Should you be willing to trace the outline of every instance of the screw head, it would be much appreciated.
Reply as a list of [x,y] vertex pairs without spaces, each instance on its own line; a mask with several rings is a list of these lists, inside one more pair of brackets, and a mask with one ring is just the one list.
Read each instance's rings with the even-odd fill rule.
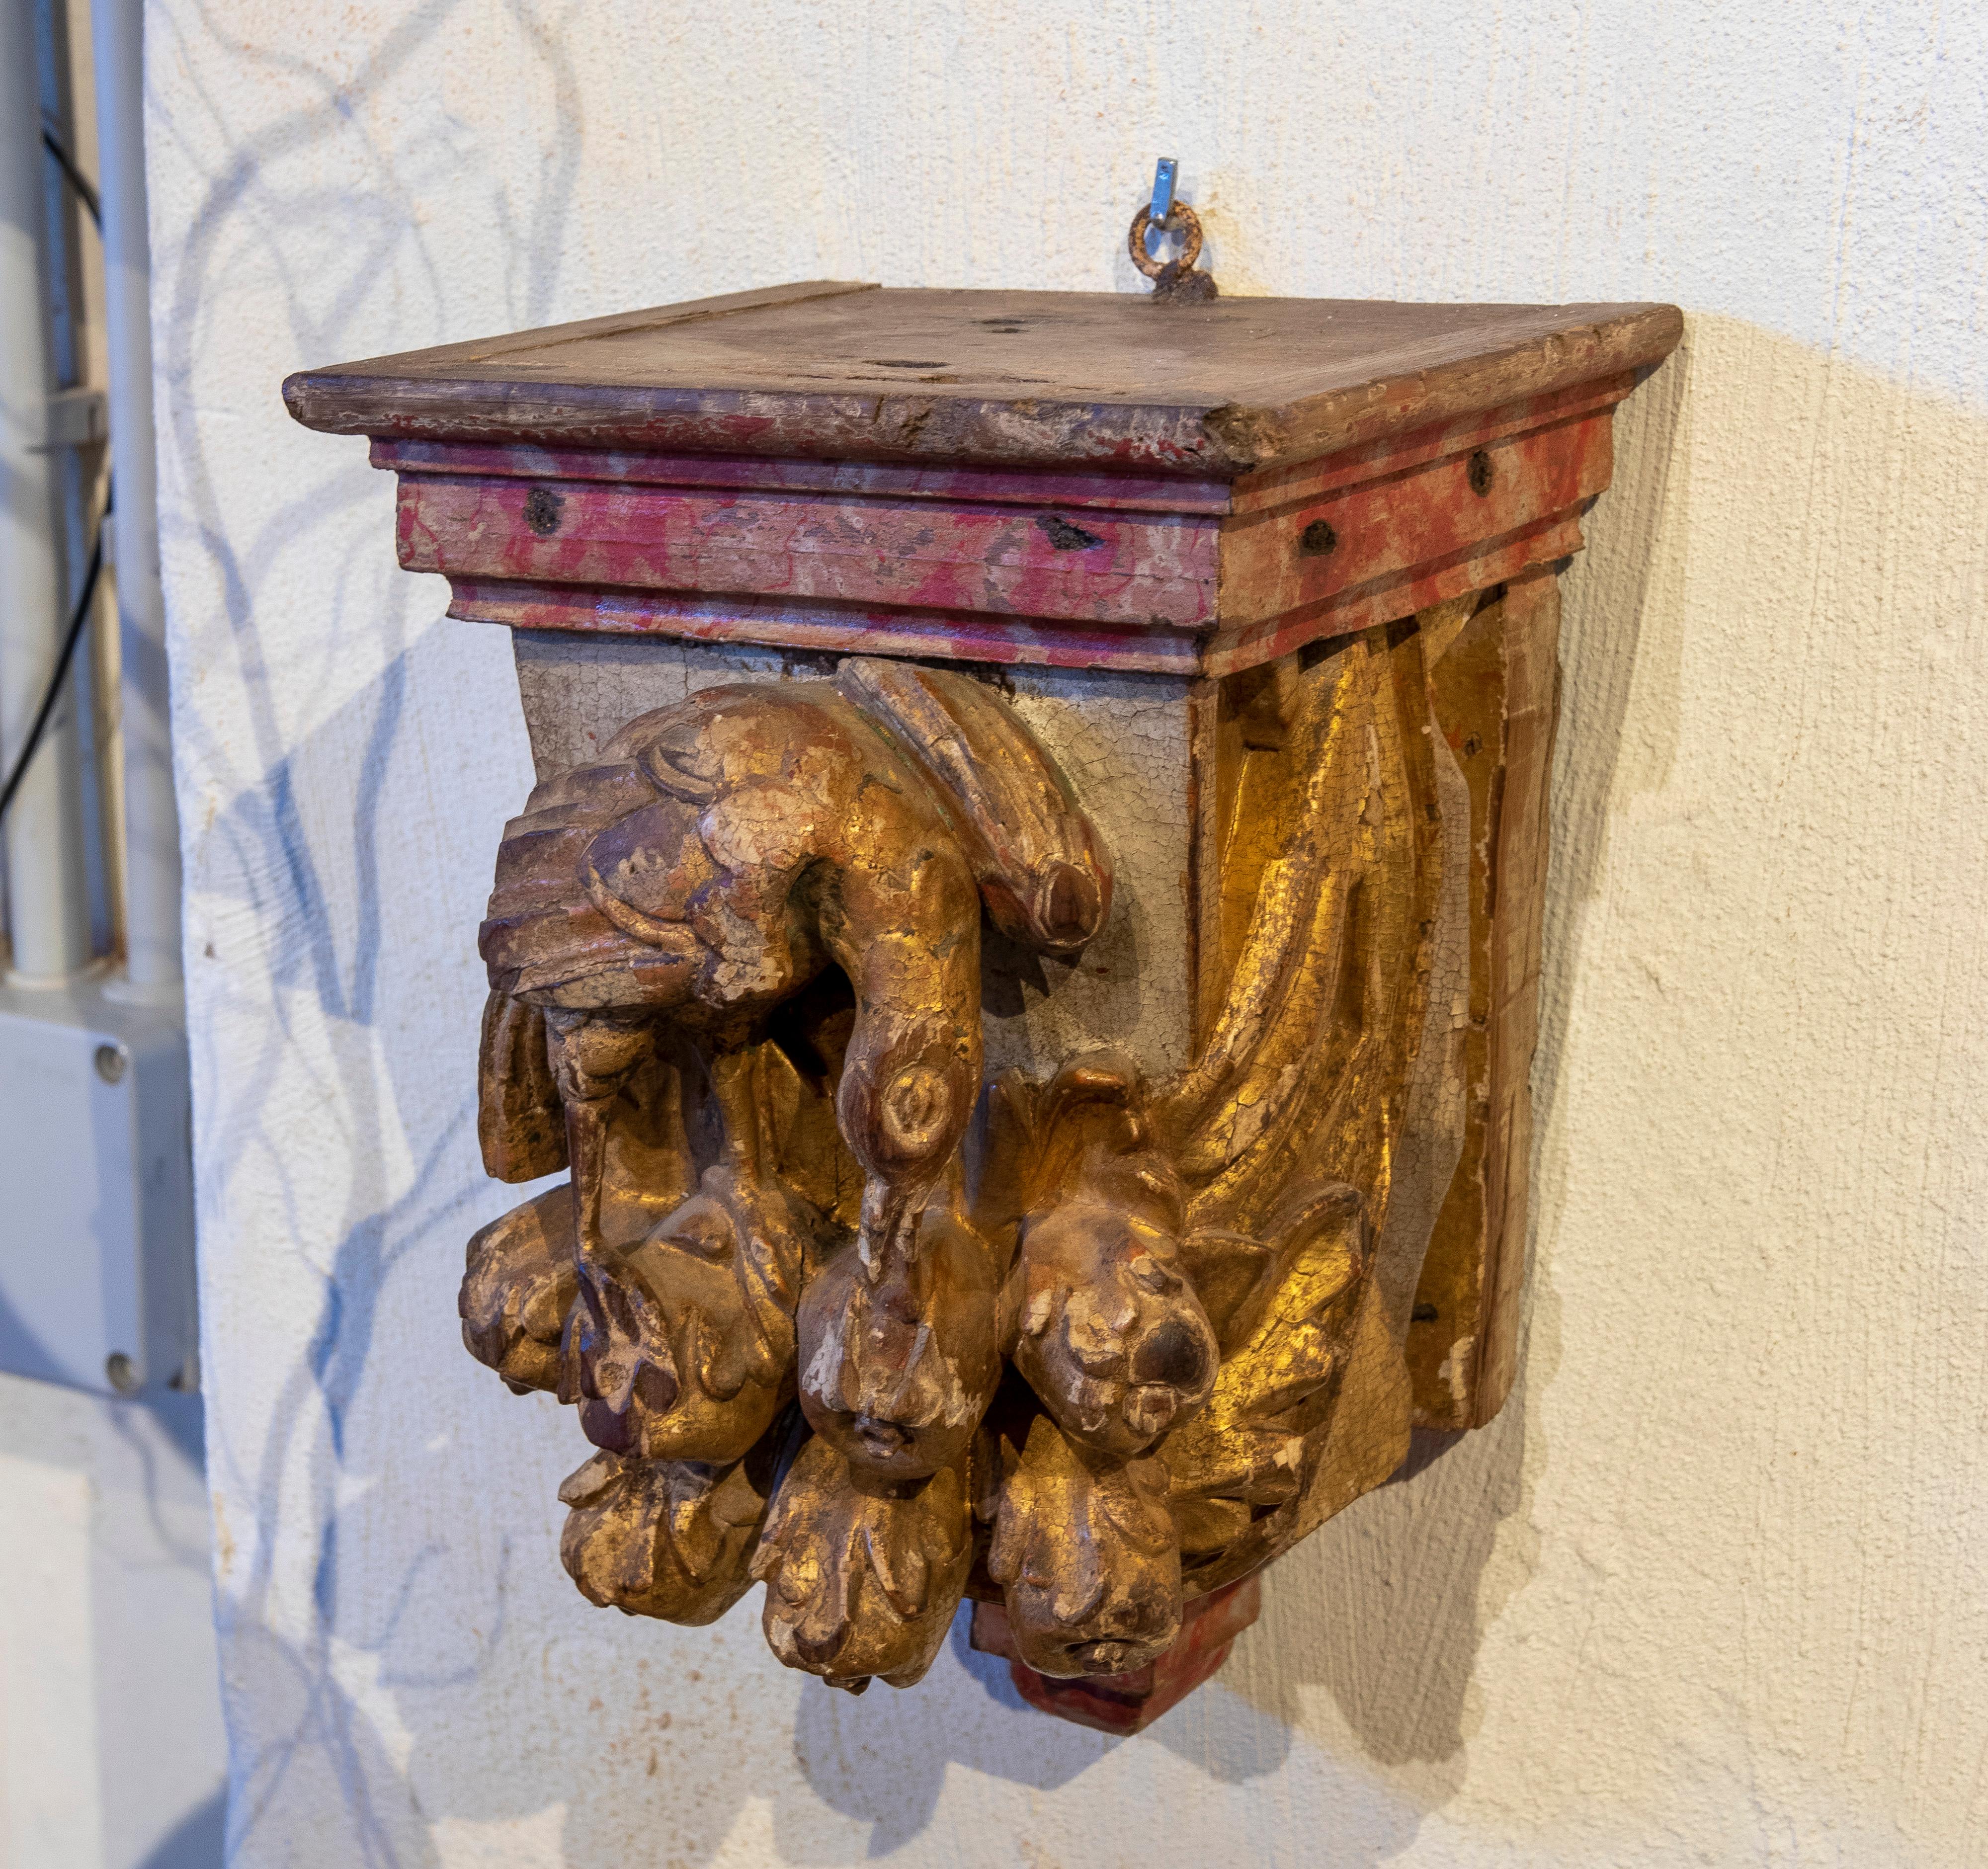
[[142,1384],[133,1360],[123,1352],[114,1352],[107,1357],[106,1364],[106,1377],[112,1387],[121,1394],[134,1394],[141,1388]]
[[127,1074],[130,1062],[129,1053],[121,1045],[106,1043],[96,1047],[94,1054],[94,1066],[100,1078],[107,1084],[117,1084]]

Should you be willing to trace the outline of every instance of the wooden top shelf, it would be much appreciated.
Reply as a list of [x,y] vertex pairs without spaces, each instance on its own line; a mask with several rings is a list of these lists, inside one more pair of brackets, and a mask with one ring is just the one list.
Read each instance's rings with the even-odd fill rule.
[[407,440],[1022,467],[1067,465],[1223,479],[1310,458],[1656,363],[1675,346],[1682,328],[1676,308],[1659,305],[1495,306],[1231,297],[1199,305],[1157,304],[1144,295],[884,289],[855,283],[815,281],[299,372],[284,384],[285,400],[298,421],[321,431]]

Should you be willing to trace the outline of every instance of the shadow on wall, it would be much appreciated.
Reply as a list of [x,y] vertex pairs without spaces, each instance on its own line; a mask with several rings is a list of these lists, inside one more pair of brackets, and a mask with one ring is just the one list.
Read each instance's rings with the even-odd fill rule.
[[214,1869],[223,1862],[226,1808],[225,1789],[221,1789],[190,1812],[155,1847],[138,1869]]
[[1349,1736],[1375,1764],[1402,1769],[1414,1802],[1425,1810],[1440,1803],[1460,1783],[1471,1678],[1484,1623],[1484,1580],[1498,1553],[1501,1525],[1520,1506],[1526,1428],[1523,1384],[1493,1425],[1469,1435],[1418,1431],[1409,1459],[1395,1482],[1350,1507],[1275,1566],[1266,1578],[1264,1618],[1244,1639],[1219,1679],[1222,1685],[1285,1731],[1284,1748],[1299,1734],[1337,1750]]

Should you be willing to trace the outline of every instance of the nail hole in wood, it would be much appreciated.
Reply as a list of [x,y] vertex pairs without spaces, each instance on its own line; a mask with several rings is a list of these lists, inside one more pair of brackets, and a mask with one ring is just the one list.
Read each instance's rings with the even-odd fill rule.
[[1047,537],[1053,547],[1059,551],[1087,549],[1104,542],[1102,539],[1057,516],[1046,515],[1037,517],[1036,523]]
[[1491,458],[1486,451],[1480,449],[1470,455],[1467,466],[1467,479],[1472,492],[1481,499],[1487,495],[1493,483],[1496,471]]
[[561,496],[544,486],[534,486],[526,495],[522,513],[528,526],[534,534],[541,537],[549,536],[558,529],[563,502]]
[[1328,521],[1319,519],[1308,524],[1301,532],[1299,542],[1300,555],[1309,556],[1323,556],[1331,553],[1337,547],[1339,540],[1336,531]]

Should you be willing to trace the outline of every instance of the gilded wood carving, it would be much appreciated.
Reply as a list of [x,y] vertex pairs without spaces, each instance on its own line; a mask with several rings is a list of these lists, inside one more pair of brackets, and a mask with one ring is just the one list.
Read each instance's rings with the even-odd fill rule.
[[915,1682],[931,1665],[962,1595],[1002,1603],[1013,1652],[1044,1676],[1117,1676],[1154,1662],[1180,1634],[1184,1605],[1243,1579],[1399,1463],[1408,1430],[1408,1313],[1433,1218],[1389,1224],[1396,1182],[1442,1140],[1417,1086],[1449,1057],[1430,1002],[1443,945],[1465,939],[1444,880],[1444,776],[1423,633],[1412,620],[1316,647],[1219,685],[1219,887],[1203,912],[1203,1039],[1189,1068],[1157,1082],[1117,1053],[1080,1052],[1043,1079],[982,1073],[982,917],[1010,941],[1059,957],[1080,952],[1110,912],[1111,860],[1069,780],[993,688],[956,671],[858,658],[827,680],[719,687],[628,722],[590,763],[542,782],[505,833],[481,944],[492,987],[482,1039],[480,1135],[489,1171],[510,1181],[571,1174],[472,1239],[461,1306],[467,1346],[517,1391],[547,1390],[575,1408],[595,1453],[565,1484],[564,1563],[591,1601],[684,1623],[708,1622],[762,1582],[765,1636],[781,1660],[845,1688]]
[[[512,627],[541,782],[504,839],[487,923],[479,1134],[490,1173],[520,1183],[570,1172],[473,1239],[460,1304],[467,1345],[510,1384],[573,1406],[593,1454],[566,1482],[565,1564],[593,1602],[691,1624],[719,1617],[761,1583],[766,1636],[781,1659],[847,1688],[918,1678],[965,1596],[977,1648],[1007,1657],[1030,1702],[1113,1731],[1134,1731],[1209,1675],[1254,1614],[1263,1565],[1400,1465],[1411,1426],[1459,1430],[1496,1414],[1516,1367],[1560,568],[1611,474],[1613,411],[1679,340],[1674,306],[1434,305],[1222,296],[1194,269],[1195,228],[1162,167],[1128,243],[1155,296],[790,284],[299,373],[284,394],[306,426],[366,436],[397,480],[400,562],[449,581],[451,615]],[[719,665],[773,654],[820,676],[695,689]],[[1101,740],[1136,717],[1155,722],[1129,783]],[[1152,223],[1184,238],[1172,261],[1151,252]],[[1117,913],[1104,823],[1123,847]],[[1062,772],[1023,716],[1071,752]]]

